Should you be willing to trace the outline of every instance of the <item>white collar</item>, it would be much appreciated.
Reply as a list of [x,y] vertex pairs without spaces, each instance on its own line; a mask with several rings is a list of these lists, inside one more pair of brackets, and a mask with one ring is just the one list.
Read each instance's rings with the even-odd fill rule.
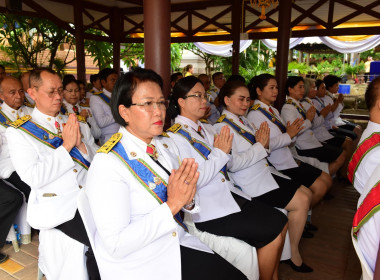
[[59,112],[57,116],[55,117],[47,115],[38,110],[38,109],[39,108],[35,107],[31,115],[32,116],[32,120],[44,127],[51,129],[49,130],[57,131],[55,125],[55,121],[57,121],[60,125],[61,123],[61,130],[63,129],[62,124],[66,122],[66,118]]
[[112,94],[112,93],[108,91],[104,88],[103,87],[103,92],[106,96],[110,98]]
[[201,126],[203,130],[203,128],[202,124],[198,119],[197,123],[194,122],[188,118],[181,115],[178,115],[175,119],[175,123],[179,122],[182,123],[186,124],[196,131],[198,131],[198,126]]
[[1,105],[0,109],[8,116],[8,115],[13,116],[17,116],[15,115],[19,112],[23,112],[24,110],[24,106],[21,106],[18,110],[11,108],[8,104],[7,105],[4,101]]
[[[126,135],[129,139],[130,140],[139,148],[141,148],[141,150],[145,152],[147,150],[147,146],[148,144],[128,131],[125,127],[121,127],[119,131],[120,132],[124,135]],[[155,146],[156,146],[156,141],[154,137],[150,143],[151,144]]]

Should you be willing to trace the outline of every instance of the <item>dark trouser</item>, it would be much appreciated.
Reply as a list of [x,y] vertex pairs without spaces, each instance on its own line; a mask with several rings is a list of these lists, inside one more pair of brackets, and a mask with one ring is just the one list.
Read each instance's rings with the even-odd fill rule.
[[8,178],[4,180],[10,183],[16,188],[24,194],[26,202],[28,202],[29,197],[31,189],[29,185],[22,181],[18,174],[14,171],[9,178]]
[[1,180],[0,181],[0,249],[4,246],[6,238],[12,225],[17,214],[22,205],[23,201],[23,197],[21,193],[11,187]]
[[73,219],[66,222],[55,228],[60,230],[68,236],[85,245],[89,247],[88,251],[86,253],[87,258],[86,262],[87,270],[89,276],[89,280],[94,280],[101,279],[99,271],[94,254],[93,253],[87,233],[84,226],[83,221],[80,215],[78,209]]
[[212,254],[196,250],[182,246],[180,246],[181,256],[182,280],[210,280],[214,279],[223,280],[242,280],[247,278],[243,273],[217,254]]

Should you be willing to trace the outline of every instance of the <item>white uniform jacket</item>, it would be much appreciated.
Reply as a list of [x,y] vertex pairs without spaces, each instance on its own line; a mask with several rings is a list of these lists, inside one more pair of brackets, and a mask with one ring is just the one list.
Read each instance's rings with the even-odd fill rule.
[[[31,191],[28,204],[27,220],[32,227],[39,229],[47,229],[55,227],[73,218],[77,209],[76,198],[79,193],[80,187],[84,187],[87,173],[86,169],[74,161],[65,148],[61,146],[56,149],[49,147],[20,129],[9,127],[6,133],[11,158],[17,172],[23,181],[31,187]],[[55,117],[53,117],[43,114],[36,107],[31,114],[33,122],[46,129],[56,134],[57,130],[55,126],[55,120],[59,123],[62,131],[62,124],[66,122],[68,117],[60,113]],[[97,148],[93,138],[87,125],[81,123],[80,128],[83,136],[82,140],[87,149],[87,154],[82,154],[87,161],[91,162]]]
[[[287,132],[283,133],[279,127],[274,123],[267,118],[261,111],[257,110],[251,110],[248,114],[247,119],[252,123],[258,128],[259,128],[262,122],[267,122],[270,129],[270,138],[269,147],[271,152],[268,158],[269,162],[278,170],[282,170],[287,169],[298,167],[298,166],[293,157],[291,151],[289,147],[293,143],[295,136],[292,140]],[[286,127],[285,123],[282,119],[277,109],[272,106],[270,106],[274,113],[276,118]],[[254,105],[259,104],[261,108],[262,108],[269,112],[269,106],[258,100],[255,100]]]
[[[120,125],[116,123],[114,119],[112,114],[110,105],[105,102],[102,98],[97,95],[93,95],[90,99],[90,107],[94,117],[98,125],[102,132],[101,139],[100,137],[100,142],[103,144],[114,134],[120,129]],[[104,89],[103,88],[103,92],[107,97],[111,98],[111,93]]]
[[[240,167],[235,164],[235,168],[233,171],[230,169],[229,175],[238,186],[242,188],[244,192],[248,194],[252,197],[256,197],[273,190],[279,187],[271,174],[271,168],[266,159],[267,155],[268,155],[266,150],[261,143],[255,143],[253,145],[246,140],[229,125],[231,134],[234,134],[232,148],[231,152],[233,161],[235,163],[243,163],[245,167]],[[225,117],[233,121],[233,122],[244,130],[254,135],[255,135],[255,130],[245,117],[241,117],[244,123],[244,125],[239,122],[239,117],[226,110],[221,113],[227,116]],[[217,123],[214,126],[218,133],[224,126],[229,124],[223,122]],[[248,166],[245,162],[250,162]]]
[[[353,184],[356,189],[361,195],[364,187],[367,182],[373,171],[380,163],[380,147],[376,147],[366,153],[364,157],[360,163],[356,171]],[[376,132],[380,132],[380,124],[370,121],[369,120],[367,127],[363,132],[359,142],[358,147],[359,147],[361,143],[373,133]]]
[[[99,139],[101,136],[101,129],[99,128],[95,119],[90,108],[90,107],[85,106],[81,106],[79,102],[75,105],[78,107],[79,111],[79,113],[84,109],[88,111],[89,115],[87,118],[87,121],[90,126],[91,126],[90,129],[91,133],[94,138],[95,139]],[[63,103],[68,113],[75,113],[73,109],[73,105],[64,100],[63,99]]]
[[[332,124],[332,125],[337,126],[345,125],[345,122],[340,118],[340,114],[344,107],[343,103],[340,103],[334,112],[332,112],[333,116],[331,120]],[[327,91],[326,95],[322,98],[325,104],[326,105],[330,104],[332,105],[334,103],[333,94]]]
[[[312,125],[308,119],[305,119],[302,130],[298,134],[296,140],[296,147],[299,149],[311,149],[315,148],[322,147],[321,143],[317,139],[311,129]],[[297,109],[294,105],[285,103],[282,108],[281,112],[281,116],[285,123],[289,122],[292,123],[298,118],[303,118],[303,116],[299,113]],[[287,98],[299,106],[300,102],[290,97]]]
[[[333,138],[335,137],[331,134],[330,134],[325,125],[325,121],[324,117],[316,112],[316,113],[312,122],[312,132],[313,130],[315,136],[319,141],[323,142]],[[309,100],[307,101],[305,100],[301,102],[306,112],[311,106],[315,107],[310,98],[306,97],[305,99]],[[309,104],[312,103],[313,105]]]
[[[358,241],[359,247],[372,271],[376,270],[375,269],[376,262],[379,245],[380,239],[380,213],[378,210],[372,217],[365,222],[358,233]],[[378,166],[373,170],[372,174],[369,178],[358,201],[357,207],[359,208],[363,201],[374,186],[379,182],[380,178],[380,165],[376,165]]]
[[[166,203],[159,204],[152,194],[145,189],[136,177],[114,153],[98,153],[95,157],[89,170],[85,192],[88,199],[96,227],[95,240],[95,255],[101,254],[101,259],[98,263],[102,279],[140,279],[144,280],[157,279],[169,279],[176,280],[181,279],[181,270],[180,245],[199,250],[212,253],[212,251],[197,238],[185,232],[182,227],[178,225]],[[128,132],[125,128],[121,127],[119,131],[123,135],[120,141],[124,148],[130,160],[142,159],[164,180],[168,182],[168,175],[146,152],[147,144]],[[156,146],[159,161],[169,172],[173,169],[178,169],[179,164],[178,149],[170,138],[164,137],[157,137],[150,142]],[[105,257],[108,261],[104,262]]]
[[[318,111],[321,111],[327,104],[323,103],[325,102],[323,99],[316,96],[316,97],[312,99],[312,101],[315,107]],[[332,129],[332,120],[334,117],[333,113],[331,112],[329,112],[325,118],[324,120],[325,122],[325,126],[328,130]]]
[[[2,139],[2,149],[0,156],[0,178],[5,179],[9,178],[11,174],[15,171],[15,169],[11,161],[9,152],[7,139],[5,135],[6,130],[6,126],[0,124],[0,135]],[[12,122],[16,120],[17,116],[22,117],[26,115],[29,115],[32,110],[31,108],[25,106],[21,106],[18,110],[16,110],[10,107],[4,102],[0,107],[2,113],[7,116],[8,119]]]
[[[175,142],[180,152],[181,158],[194,158],[198,165],[198,170],[200,174],[197,185],[197,192],[199,195],[201,212],[192,215],[195,223],[216,219],[240,211],[239,207],[232,196],[231,191],[250,200],[250,196],[244,193],[234,186],[232,182],[227,180],[219,171],[228,163],[227,170],[232,166],[230,160],[231,156],[226,154],[218,148],[213,148],[214,136],[217,132],[210,124],[203,124],[199,122],[196,124],[192,121],[182,116],[179,116],[175,119],[175,123],[181,124],[183,129],[190,133],[191,137],[196,139],[212,150],[206,161],[189,142],[182,136],[177,133],[167,132]],[[201,137],[196,131],[199,125],[201,125],[204,138]]]

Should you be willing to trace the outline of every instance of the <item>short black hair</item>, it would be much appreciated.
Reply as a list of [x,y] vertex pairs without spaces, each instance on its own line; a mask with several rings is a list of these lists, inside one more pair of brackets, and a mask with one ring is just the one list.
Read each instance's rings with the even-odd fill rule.
[[118,74],[116,70],[111,68],[106,68],[102,69],[99,73],[99,75],[98,73],[100,79],[106,81],[109,75],[114,74]]
[[64,85],[63,87],[65,88],[67,84],[72,83],[70,82],[75,82],[76,80],[75,76],[71,74],[67,74],[66,76],[65,74],[62,80],[63,85]]
[[365,93],[365,100],[368,110],[371,110],[375,105],[380,96],[380,77],[378,77],[374,79],[368,86]]
[[304,81],[303,77],[299,76],[292,76],[288,77],[288,78],[286,82],[285,89],[286,96],[287,95],[289,95],[289,87],[292,88],[294,88],[299,82]]
[[4,70],[5,72],[5,67],[1,64],[0,63],[0,68]]
[[110,104],[113,117],[118,124],[124,127],[128,125],[123,118],[119,115],[119,106],[123,105],[128,109],[132,104],[132,98],[138,87],[140,83],[148,82],[152,82],[158,84],[162,91],[163,87],[163,82],[161,77],[155,72],[153,70],[136,67],[133,71],[128,72],[119,77],[114,87],[113,92],[111,98],[111,104]]
[[90,83],[96,82],[99,78],[100,80],[99,74],[92,74],[94,75],[90,75]]
[[180,72],[176,72],[172,74],[171,73],[170,80],[172,82],[177,82],[177,81],[181,75],[182,78],[183,74]]
[[178,103],[178,99],[181,98],[185,98],[185,97],[190,90],[198,83],[199,83],[203,86],[202,82],[196,77],[194,76],[189,76],[179,80],[175,85],[173,89],[173,92],[171,101],[168,108],[167,112],[170,118],[173,119],[178,115],[180,114],[180,108]]
[[55,71],[50,68],[37,68],[32,70],[30,75],[29,80],[30,87],[34,87],[34,86],[38,87],[41,85],[42,81],[41,77],[41,73],[46,72],[47,72],[54,75],[58,75]]
[[320,86],[324,83],[323,80],[319,79],[318,78],[315,82],[315,85],[317,89],[318,90]]
[[248,88],[250,93],[250,97],[253,101],[254,100],[258,98],[257,89],[258,87],[262,92],[268,83],[270,79],[276,79],[273,75],[265,73],[257,76],[255,76],[251,79],[249,85],[248,83]]
[[244,83],[245,85],[245,81],[246,82],[244,77],[240,75],[236,74],[231,75],[228,79],[227,82],[234,81],[240,81]]
[[337,76],[333,75],[328,75],[324,77],[323,81],[325,85],[327,90],[335,84],[340,82],[341,80],[341,78]]
[[245,83],[240,80],[231,80],[233,81],[229,81],[222,87],[218,96],[219,98],[219,100],[224,107],[226,107],[226,105],[224,99],[227,95],[227,97],[231,97],[235,92],[237,89],[243,87],[247,89],[248,90],[247,85],[246,87]]
[[218,76],[224,75],[223,72],[217,72],[212,75],[212,80],[214,84],[216,79]]

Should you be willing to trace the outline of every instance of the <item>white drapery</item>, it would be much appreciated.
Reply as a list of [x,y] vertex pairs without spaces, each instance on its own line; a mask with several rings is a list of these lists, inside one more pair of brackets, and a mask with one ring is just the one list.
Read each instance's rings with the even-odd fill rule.
[[[197,42],[198,43],[194,43],[194,45],[204,52],[210,54],[219,56],[228,57],[232,56],[232,43],[220,44],[205,43]],[[239,53],[243,51],[247,48],[252,44],[252,40],[240,40],[240,48]]]
[[[375,47],[380,44],[380,35],[375,35],[363,40],[353,41],[343,41],[328,37],[316,37],[323,43],[329,47],[341,53],[358,53],[366,51],[371,49]],[[270,39],[265,39],[261,41],[269,48],[273,50],[277,50],[277,41]],[[306,38],[290,38],[290,49],[301,43]]]

